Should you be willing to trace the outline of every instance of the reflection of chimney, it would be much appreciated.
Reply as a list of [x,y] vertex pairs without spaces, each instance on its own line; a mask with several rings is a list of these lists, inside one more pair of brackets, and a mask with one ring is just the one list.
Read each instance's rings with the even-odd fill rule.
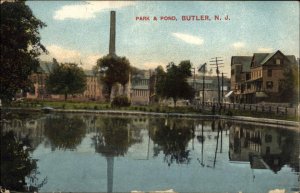
[[108,157],[106,157],[107,161],[107,191],[108,193],[112,193],[113,191],[113,175],[114,161],[114,157],[112,156]]
[[109,55],[115,55],[115,45],[116,29],[116,13],[115,11],[111,11],[110,14],[110,34],[109,49]]

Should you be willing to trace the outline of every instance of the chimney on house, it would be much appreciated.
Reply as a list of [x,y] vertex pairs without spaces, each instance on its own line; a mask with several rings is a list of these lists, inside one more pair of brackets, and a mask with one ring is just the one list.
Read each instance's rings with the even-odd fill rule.
[[111,11],[110,14],[110,34],[109,49],[109,55],[115,55],[115,45],[116,29],[116,13],[115,11]]

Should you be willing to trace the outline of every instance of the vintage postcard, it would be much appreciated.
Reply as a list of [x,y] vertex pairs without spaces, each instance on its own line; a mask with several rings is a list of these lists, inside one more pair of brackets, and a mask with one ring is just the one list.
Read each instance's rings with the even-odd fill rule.
[[283,193],[300,191],[299,162],[299,113],[299,1],[86,1],[63,1],[1,0],[1,57],[0,70],[1,178],[0,184],[1,192],[123,192],[138,193],[154,192],[183,193],[188,192],[211,193]]

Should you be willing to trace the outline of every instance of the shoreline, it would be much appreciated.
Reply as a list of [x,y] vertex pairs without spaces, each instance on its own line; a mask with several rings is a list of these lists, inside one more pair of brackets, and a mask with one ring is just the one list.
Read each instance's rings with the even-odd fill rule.
[[[259,125],[266,125],[266,124],[271,126],[282,127],[286,126],[289,129],[298,130],[296,131],[300,132],[300,122],[283,120],[266,118],[262,118],[242,116],[236,116],[214,115],[210,115],[191,113],[169,113],[147,112],[141,111],[119,110],[96,110],[74,109],[54,109],[50,111],[52,112],[61,113],[82,113],[112,115],[131,115],[140,116],[138,115],[144,116],[167,117],[190,118],[196,118],[217,119],[230,120],[235,122],[242,123],[249,123]],[[20,110],[24,111],[43,112],[41,109],[27,108],[6,108],[4,109],[16,111]]]

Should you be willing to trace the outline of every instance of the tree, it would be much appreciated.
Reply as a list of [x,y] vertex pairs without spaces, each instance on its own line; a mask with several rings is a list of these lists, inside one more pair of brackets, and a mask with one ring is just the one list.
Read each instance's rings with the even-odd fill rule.
[[191,65],[190,61],[182,61],[178,66],[176,65],[172,62],[167,65],[167,72],[165,73],[161,67],[160,69],[160,67],[156,69],[157,73],[157,80],[156,87],[158,95],[164,98],[172,98],[175,106],[178,99],[192,99],[194,96],[194,90],[187,82],[187,78],[192,76],[191,69]]
[[22,90],[26,92],[32,85],[28,78],[32,71],[36,70],[38,66],[38,61],[37,59],[40,54],[47,51],[40,41],[39,29],[40,29],[46,26],[43,22],[34,16],[30,8],[26,5],[24,1],[19,1],[15,2],[4,2],[0,4],[1,12],[1,20],[0,35],[1,39],[0,43],[1,51],[0,63],[1,67],[0,76],[0,99],[5,102],[10,102],[18,90]]
[[123,87],[123,95],[125,91],[125,85],[128,83],[129,79],[130,68],[130,64],[129,60],[125,57],[120,57],[113,55],[108,55],[98,59],[97,64],[97,71],[101,73],[101,80],[104,84],[106,89],[105,92],[106,98],[109,102],[113,85],[117,83],[120,83]]
[[280,97],[279,97],[282,101],[294,103],[297,103],[299,99],[298,100],[299,86],[299,66],[295,64],[289,64],[291,65],[287,65],[284,69],[283,74],[285,78],[281,83],[279,86],[280,87],[279,92]]
[[86,88],[86,77],[82,68],[78,67],[77,64],[71,63],[64,63],[66,64],[61,64],[53,69],[53,70],[49,75],[48,79],[46,81],[46,88],[49,93],[56,94],[62,94],[65,96],[65,100],[67,100],[68,93],[69,94],[74,94],[83,93]]
[[162,66],[158,66],[155,70],[156,78],[156,85],[155,83],[156,95],[157,93],[158,97],[160,97],[164,98],[165,94],[164,95],[164,90],[166,77],[166,73],[163,68]]
[[[37,174],[39,173],[37,166],[37,159],[32,159],[31,154],[31,148],[24,148],[28,147],[25,139],[19,139],[14,131],[9,131],[7,132],[1,132],[1,174],[0,183],[2,187],[11,190],[22,192],[30,192],[37,191],[47,182],[47,178],[43,179],[41,183],[38,182]],[[28,188],[27,190],[26,185]]]

